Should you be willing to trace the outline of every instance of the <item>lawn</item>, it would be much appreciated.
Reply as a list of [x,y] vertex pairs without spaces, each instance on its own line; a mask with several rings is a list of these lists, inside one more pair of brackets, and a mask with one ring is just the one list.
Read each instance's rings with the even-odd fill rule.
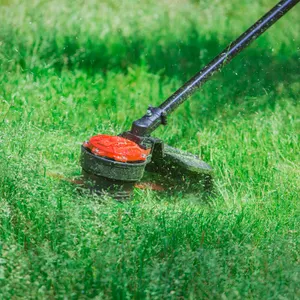
[[172,194],[147,190],[135,190],[133,201],[123,203],[77,191],[76,186],[59,178],[79,176],[81,170],[79,162],[80,144],[96,133],[117,134],[128,129],[132,121],[142,116],[149,104],[158,105],[192,75],[275,4],[275,0],[200,0],[144,0],[140,1],[54,0],[0,0],[0,299],[300,299],[300,265],[299,144],[300,40],[299,5],[290,12],[218,74],[171,116],[167,127],[157,129],[155,135],[171,145],[199,155],[214,168],[215,193],[205,200],[200,193],[179,192]]

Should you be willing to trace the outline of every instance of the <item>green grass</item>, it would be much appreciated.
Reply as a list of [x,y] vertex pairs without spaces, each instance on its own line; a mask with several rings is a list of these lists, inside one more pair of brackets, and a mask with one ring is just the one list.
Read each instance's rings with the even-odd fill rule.
[[151,0],[137,1],[55,0],[1,1],[0,10],[0,299],[89,299],[296,299],[300,297],[299,283],[300,279],[299,132],[299,76],[300,40],[299,5],[254,43],[177,111],[170,119],[168,127],[157,129],[156,135],[172,145],[198,154],[215,169],[216,195],[204,201],[199,194],[166,195],[151,191],[136,190],[133,202],[120,203],[86,194],[79,194],[72,185],[47,175],[53,173],[71,177],[80,174],[79,155],[81,142],[96,133],[117,134],[130,127],[131,122],[143,114],[148,104],[157,105],[276,2],[270,0],[192,1]]

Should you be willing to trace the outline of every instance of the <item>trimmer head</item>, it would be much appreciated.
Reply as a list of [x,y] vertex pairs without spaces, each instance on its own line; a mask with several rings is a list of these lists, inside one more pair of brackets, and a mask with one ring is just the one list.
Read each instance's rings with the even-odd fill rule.
[[81,164],[83,171],[83,175],[86,182],[86,186],[97,193],[107,192],[115,198],[118,199],[129,198],[136,182],[140,180],[143,176],[148,157],[150,157],[150,149],[148,150],[143,149],[133,142],[122,137],[105,135],[98,135],[93,137],[88,141],[83,143],[81,153]]
[[153,145],[149,149],[144,149],[134,142],[120,136],[96,135],[82,145],[81,158],[82,173],[85,180],[85,186],[95,193],[107,193],[116,199],[127,199],[131,197],[135,184],[141,180],[145,171],[162,175],[164,179],[184,181],[188,180],[192,182],[200,182],[204,183],[204,190],[208,190],[211,188],[212,168],[201,160],[196,156],[171,147],[163,144],[162,140],[151,138],[147,138],[147,145]]

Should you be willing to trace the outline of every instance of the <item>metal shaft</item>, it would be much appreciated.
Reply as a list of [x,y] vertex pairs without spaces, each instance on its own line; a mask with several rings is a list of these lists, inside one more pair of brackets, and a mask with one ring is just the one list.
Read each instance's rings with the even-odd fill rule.
[[202,70],[196,74],[158,107],[154,108],[149,108],[148,113],[140,119],[134,122],[132,126],[131,133],[138,136],[147,136],[159,126],[164,123],[166,116],[176,109],[181,104],[208,80],[216,71],[220,70],[223,66],[229,62],[239,53],[250,44],[293,7],[297,4],[300,0],[282,0],[245,32],[228,46],[216,57],[207,65]]

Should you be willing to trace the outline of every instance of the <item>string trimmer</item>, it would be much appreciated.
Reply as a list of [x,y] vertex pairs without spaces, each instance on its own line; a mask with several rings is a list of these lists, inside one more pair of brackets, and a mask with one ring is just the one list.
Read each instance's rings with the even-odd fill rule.
[[159,126],[167,124],[167,117],[181,104],[207,81],[215,72],[219,70],[286,13],[300,1],[298,0],[282,0],[238,38],[227,46],[224,50],[199,72],[188,81],[158,107],[149,106],[145,115],[141,118],[133,122],[130,131],[123,132],[118,136],[100,135],[94,136],[82,145],[81,162],[83,176],[87,186],[97,192],[109,192],[114,198],[126,198],[130,196],[136,183],[140,181],[144,174],[145,170],[165,177],[196,182],[202,182],[203,190],[210,190],[212,186],[212,168],[197,156],[171,147],[158,138],[151,137],[151,133]]

